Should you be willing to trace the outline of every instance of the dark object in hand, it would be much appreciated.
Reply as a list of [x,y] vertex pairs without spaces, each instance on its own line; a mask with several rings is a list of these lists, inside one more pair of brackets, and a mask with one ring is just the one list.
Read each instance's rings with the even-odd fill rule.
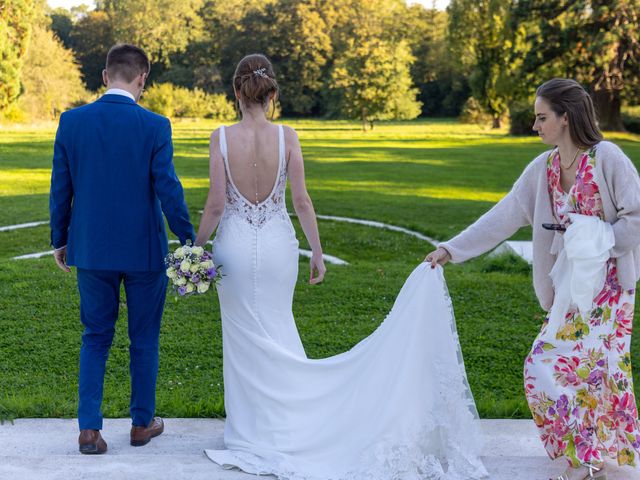
[[558,231],[566,231],[566,229],[563,225],[555,223],[544,223],[543,222],[542,227],[547,230]]

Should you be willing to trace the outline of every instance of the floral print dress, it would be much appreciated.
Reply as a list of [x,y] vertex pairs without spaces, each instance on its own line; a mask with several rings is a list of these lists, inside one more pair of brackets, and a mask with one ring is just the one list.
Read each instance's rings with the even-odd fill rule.
[[[566,315],[564,324],[555,332],[547,332],[548,317],[526,360],[524,371],[526,397],[543,444],[551,458],[566,457],[572,466],[599,463],[606,457],[617,459],[618,465],[628,465],[640,470],[640,428],[633,386],[630,351],[635,291],[622,289],[618,282],[615,258],[607,261],[605,285],[595,298],[589,318],[584,318],[576,309],[570,309]],[[547,162],[548,186],[554,212],[560,223],[569,225],[568,212],[596,216],[605,220],[599,185],[604,183],[597,177],[595,147],[579,156],[575,183],[567,194],[562,190],[560,179],[560,158],[557,148],[551,153]],[[541,339],[555,338],[552,342]]]

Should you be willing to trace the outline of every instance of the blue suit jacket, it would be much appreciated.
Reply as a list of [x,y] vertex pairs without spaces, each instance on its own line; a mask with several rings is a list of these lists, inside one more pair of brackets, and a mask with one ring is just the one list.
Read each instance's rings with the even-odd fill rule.
[[97,270],[152,271],[164,269],[163,259],[169,249],[162,212],[166,217],[170,228],[184,245],[187,239],[194,240],[194,231],[190,222],[182,187],[173,167],[173,151],[170,121],[143,108],[129,98],[121,95],[109,94],[92,103],[66,112],[61,115],[55,141],[50,196],[51,245],[55,248],[67,245],[67,262],[80,268]]

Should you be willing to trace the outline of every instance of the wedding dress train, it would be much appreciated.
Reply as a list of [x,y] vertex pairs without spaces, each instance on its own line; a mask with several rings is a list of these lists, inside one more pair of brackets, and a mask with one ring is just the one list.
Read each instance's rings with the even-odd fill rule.
[[487,473],[479,457],[482,442],[476,409],[466,378],[452,308],[441,268],[432,269],[424,262],[413,271],[402,288],[389,315],[376,331],[345,353],[322,359],[307,359],[292,314],[292,299],[298,271],[298,241],[285,207],[286,168],[283,130],[279,127],[279,167],[273,191],[265,201],[253,205],[237,190],[230,173],[224,127],[220,130],[220,145],[225,163],[227,179],[227,203],[214,243],[215,262],[224,266],[225,278],[217,285],[222,319],[226,421],[224,436],[226,450],[205,450],[209,458],[225,468],[237,467],[250,474],[272,474],[287,480],[382,480],[409,479],[465,480],[483,478]]

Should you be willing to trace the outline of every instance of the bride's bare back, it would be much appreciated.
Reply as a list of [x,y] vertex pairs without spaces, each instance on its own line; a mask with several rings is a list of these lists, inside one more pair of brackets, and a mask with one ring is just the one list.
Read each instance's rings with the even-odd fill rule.
[[229,172],[234,184],[241,195],[252,204],[257,204],[263,202],[271,195],[278,176],[279,160],[279,144],[278,127],[271,123],[247,126],[239,123],[225,129],[227,145]]
[[[292,204],[312,251],[310,262],[310,284],[320,283],[324,279],[325,270],[314,208],[306,188],[302,152],[298,136],[291,127],[274,125],[267,118],[268,107],[276,102],[279,90],[271,64],[265,56],[260,54],[250,54],[239,62],[233,77],[233,85],[241,115],[240,122],[227,128],[221,127],[212,132],[209,145],[210,159],[209,168],[210,186],[195,245],[204,245],[225,215],[240,211],[249,225],[257,231],[266,224],[270,213],[274,212],[292,228],[286,209],[284,197],[287,178],[290,186]],[[297,249],[295,255],[297,264]]]

